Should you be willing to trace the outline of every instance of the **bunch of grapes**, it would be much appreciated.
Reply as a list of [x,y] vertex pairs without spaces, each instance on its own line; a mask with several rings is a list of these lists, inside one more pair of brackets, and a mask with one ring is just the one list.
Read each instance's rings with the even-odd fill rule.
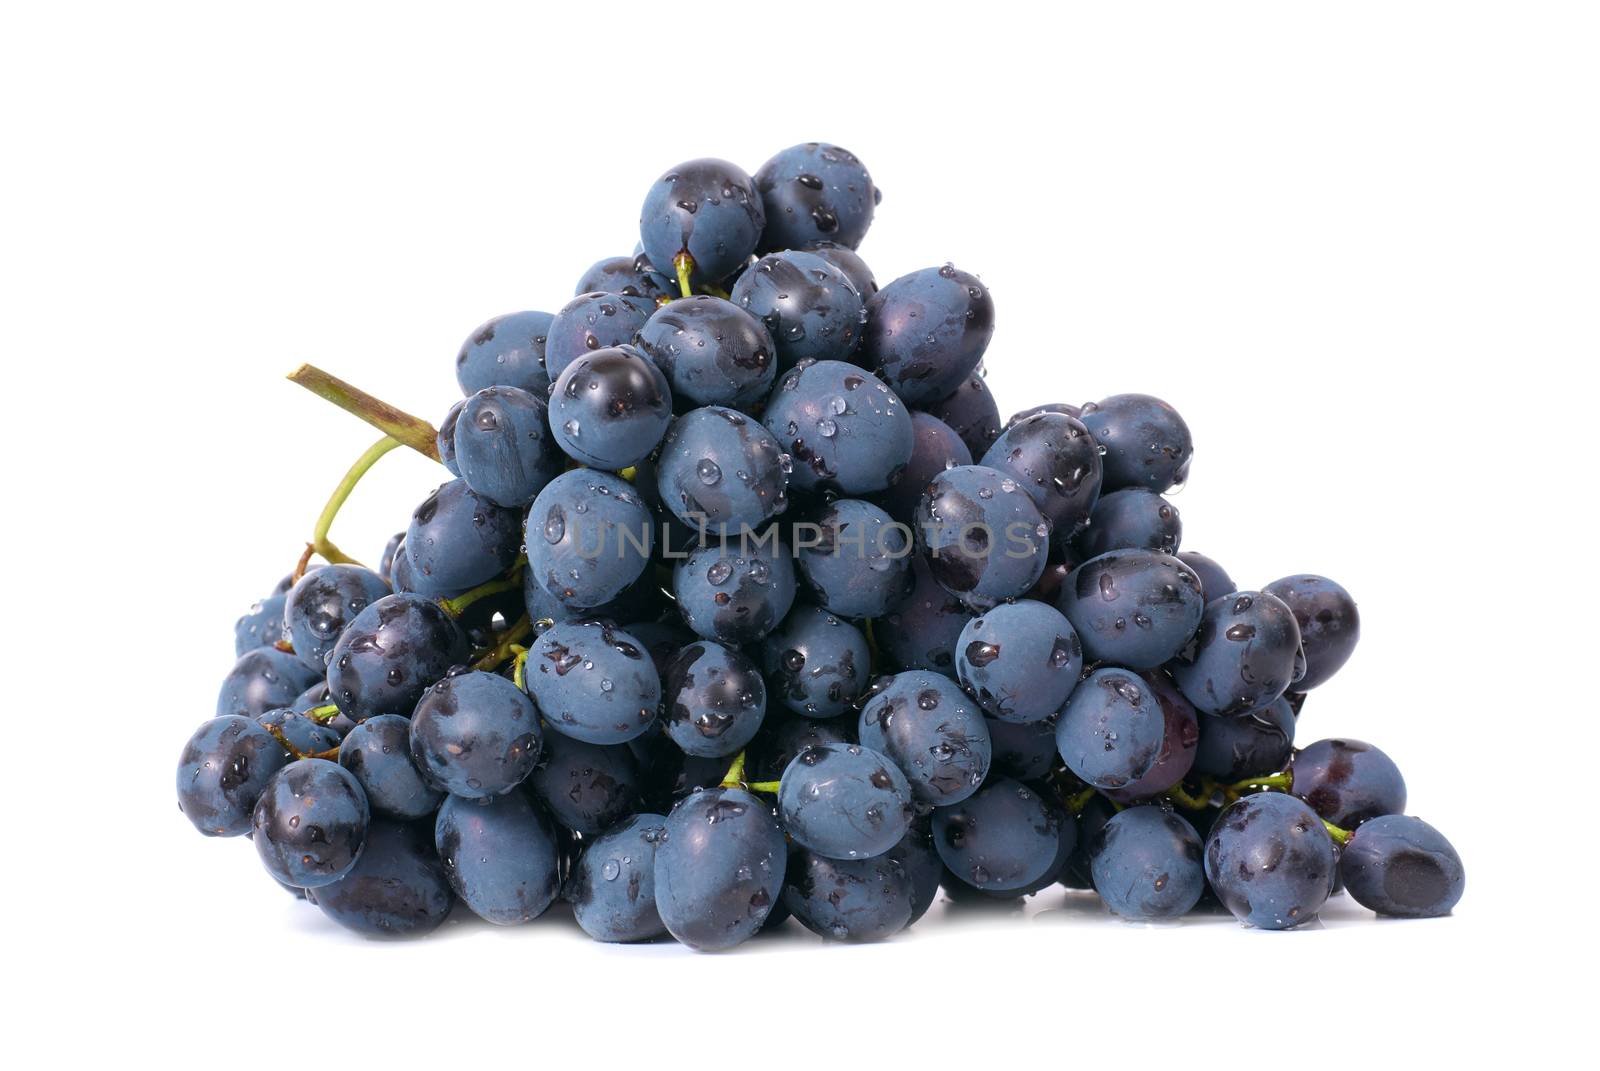
[[[596,262],[559,311],[501,315],[470,333],[455,364],[462,395],[436,428],[308,365],[290,377],[384,431],[339,484],[294,571],[242,618],[215,712],[184,745],[176,776],[180,809],[204,835],[250,836],[269,875],[342,925],[367,934],[420,934],[439,926],[458,901],[490,923],[525,923],[564,899],[587,934],[612,943],[671,937],[697,949],[725,949],[790,919],[831,940],[882,940],[922,917],[943,887],[951,897],[1020,898],[1055,884],[1095,890],[1115,915],[1164,920],[1216,904],[1255,927],[1305,924],[1340,887],[1376,913],[1415,917],[1447,914],[1464,889],[1461,859],[1439,832],[1406,811],[1405,781],[1387,754],[1353,739],[1293,745],[1304,699],[1350,658],[1360,632],[1356,603],[1340,584],[1308,573],[1241,591],[1217,562],[1180,548],[1182,520],[1166,494],[1186,479],[1193,450],[1188,423],[1165,401],[1141,393],[1032,408],[1003,422],[980,368],[995,327],[993,298],[978,277],[946,263],[879,284],[857,251],[881,198],[860,160],[832,144],[784,149],[752,176],[725,160],[699,159],[668,170],[646,194],[635,254]],[[374,462],[403,445],[449,470],[370,568],[351,559],[328,538],[338,508]]]

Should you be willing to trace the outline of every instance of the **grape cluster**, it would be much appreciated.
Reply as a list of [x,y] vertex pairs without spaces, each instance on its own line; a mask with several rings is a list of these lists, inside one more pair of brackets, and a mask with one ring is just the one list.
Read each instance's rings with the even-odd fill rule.
[[[457,903],[493,924],[524,923],[564,900],[586,934],[613,943],[671,937],[696,949],[726,949],[791,919],[830,940],[881,940],[916,922],[937,898],[1017,898],[1056,884],[1096,891],[1116,916],[1159,921],[1217,904],[1254,927],[1288,928],[1310,921],[1337,888],[1386,916],[1445,915],[1463,893],[1462,861],[1440,833],[1406,812],[1405,780],[1387,754],[1355,739],[1294,744],[1304,700],[1350,658],[1361,628],[1355,600],[1332,579],[1300,574],[1241,591],[1217,562],[1186,549],[1172,491],[1189,477],[1190,426],[1169,403],[1141,393],[1034,407],[1003,422],[981,372],[995,326],[994,300],[980,279],[947,263],[879,284],[857,252],[881,197],[861,161],[838,146],[812,143],[782,151],[753,174],[711,158],[672,167],[646,193],[635,253],[596,261],[557,312],[509,312],[474,329],[456,357],[462,396],[435,429],[326,376],[320,393],[386,431],[338,487],[295,571],[241,618],[214,714],[184,745],[176,774],[180,808],[202,834],[251,837],[268,874],[341,925],[365,934],[420,934],[439,926]],[[399,444],[436,457],[452,476],[425,497],[373,569],[354,562],[328,539],[329,524],[361,473]]]

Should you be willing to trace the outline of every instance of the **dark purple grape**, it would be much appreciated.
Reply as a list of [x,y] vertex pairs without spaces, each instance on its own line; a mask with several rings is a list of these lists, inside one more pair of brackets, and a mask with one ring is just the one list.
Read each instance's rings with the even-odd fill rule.
[[868,322],[861,344],[862,360],[909,404],[928,405],[946,397],[976,371],[994,331],[994,306],[989,292],[977,277],[948,264],[938,268],[927,268],[896,279],[872,296],[867,305]]
[[1296,691],[1304,692],[1323,684],[1342,667],[1352,654],[1360,637],[1360,617],[1355,601],[1343,587],[1324,577],[1307,574],[1297,574],[1266,585],[1264,591],[1281,599],[1292,611],[1300,630],[1306,665],[1304,676],[1296,682]]
[[1027,492],[1050,525],[1054,538],[1064,544],[1088,523],[1100,495],[1102,462],[1097,445],[1082,423],[1069,415],[1045,412],[1011,423],[984,455],[980,464],[1012,476]]
[[832,144],[812,142],[789,147],[768,160],[755,174],[755,183],[764,204],[765,226],[760,245],[761,250],[796,249],[824,239],[852,249],[859,245],[869,226],[881,196],[861,162],[851,152]]
[[1206,601],[1237,591],[1237,586],[1228,574],[1217,562],[1203,554],[1191,551],[1182,551],[1175,556],[1195,573],[1201,584],[1202,593]]
[[981,458],[995,442],[1002,430],[998,407],[981,374],[973,374],[944,398],[930,404],[924,404],[921,408],[945,423],[960,436],[974,459]]
[[1205,843],[1205,875],[1224,906],[1242,922],[1265,929],[1288,929],[1313,920],[1330,895],[1335,877],[1336,853],[1333,841],[1315,812],[1294,797],[1271,792],[1247,796],[1225,808],[1214,824]]
[[1448,914],[1463,894],[1465,882],[1464,867],[1455,849],[1441,833],[1417,817],[1389,814],[1367,821],[1343,847],[1338,871],[1353,899],[1379,914],[1411,918],[1434,917]]
[[1049,526],[1017,481],[995,470],[978,466],[961,466],[944,471],[932,480],[916,510],[917,547],[929,557],[933,575],[943,586],[972,608],[982,610],[1025,594],[1041,576],[1048,557]]
[[810,718],[832,718],[844,713],[866,687],[871,673],[871,653],[864,635],[853,625],[823,609],[808,604],[795,607],[777,630],[762,641],[762,661],[771,698],[794,712]]
[[1397,765],[1382,751],[1362,741],[1346,739],[1328,739],[1314,742],[1295,752],[1290,767],[1293,794],[1304,801],[1326,820],[1341,828],[1354,829],[1377,816],[1404,813],[1407,796],[1405,782]]
[[456,361],[456,378],[463,395],[469,397],[486,388],[501,386],[520,389],[541,398],[547,394],[550,381],[544,365],[545,347],[554,316],[546,312],[524,311],[500,316],[481,325],[462,345]]
[[668,665],[663,698],[666,733],[686,755],[707,758],[727,758],[742,750],[759,730],[766,711],[766,689],[757,666],[736,648],[700,640],[683,648]]
[[1107,493],[1136,486],[1159,494],[1185,481],[1193,451],[1189,429],[1175,409],[1160,399],[1140,394],[1121,394],[1082,406],[1080,418],[1105,452],[1103,459],[1103,490]]
[[628,296],[620,293],[588,292],[579,295],[569,302],[556,314],[548,328],[548,338],[543,351],[543,361],[549,384],[553,383],[571,364],[590,353],[631,343],[656,310],[654,299]]
[[679,407],[720,405],[738,408],[758,407],[766,398],[779,370],[773,340],[759,319],[729,301],[709,295],[697,295],[660,307],[638,331],[635,344],[663,371]]
[[761,197],[749,175],[730,162],[705,157],[683,163],[665,172],[649,189],[641,211],[640,231],[644,254],[662,272],[673,271],[676,260],[683,253],[690,257],[695,285],[718,282],[740,268],[756,249],[766,221]]
[[550,425],[557,444],[570,457],[592,468],[617,471],[634,465],[648,457],[663,438],[674,412],[671,392],[664,375],[650,359],[630,345],[592,351],[573,360],[557,377],[551,392]]
[[1041,721],[1057,713],[1076,685],[1083,665],[1082,648],[1074,629],[1061,613],[1041,602],[1025,601],[1000,605],[967,623],[956,643],[957,678],[965,689],[978,700],[986,715],[1003,721],[1021,723]]
[[1238,592],[1209,601],[1193,641],[1170,663],[1170,671],[1180,690],[1200,712],[1216,715],[1245,714],[1269,705],[1303,676],[1305,665],[1299,630],[1291,610],[1275,596],[1259,592]]

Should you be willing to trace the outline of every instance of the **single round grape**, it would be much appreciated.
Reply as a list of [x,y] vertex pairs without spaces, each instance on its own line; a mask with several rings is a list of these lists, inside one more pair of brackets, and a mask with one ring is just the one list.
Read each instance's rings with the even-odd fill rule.
[[844,713],[867,686],[871,671],[871,652],[865,637],[859,629],[826,610],[812,605],[795,606],[779,628],[762,640],[762,661],[771,697],[794,712],[812,718],[834,718]]
[[1389,756],[1374,746],[1358,740],[1344,739],[1327,739],[1314,742],[1294,753],[1290,767],[1293,794],[1305,802],[1323,818],[1340,828],[1353,829],[1376,817],[1404,813],[1407,795],[1404,779],[1398,767]]
[[1098,447],[1085,426],[1072,416],[1044,411],[1011,423],[985,454],[980,463],[1014,478],[1021,485],[1050,524],[1055,538],[1063,544],[1087,524],[1100,495],[1102,464]]
[[998,407],[981,374],[974,373],[945,397],[935,402],[922,404],[921,408],[948,425],[965,442],[973,459],[982,458],[1001,434],[1002,428]]
[[288,596],[283,593],[275,593],[253,604],[245,615],[241,616],[235,624],[235,656],[239,657],[254,649],[273,646],[281,642],[290,642],[289,634],[284,622],[284,609]]
[[1023,601],[996,607],[966,624],[956,643],[956,676],[961,685],[978,700],[986,715],[1004,721],[1022,723],[1042,721],[1056,713],[1076,686],[1083,663],[1082,647],[1075,630],[1060,612],[1040,602]]
[[522,539],[521,511],[500,507],[472,490],[464,479],[455,479],[440,486],[414,511],[403,548],[415,572],[435,584],[452,589],[468,589],[488,581],[503,573],[517,557]]
[[710,758],[731,756],[743,749],[760,727],[766,711],[766,689],[756,665],[736,648],[700,640],[683,648],[668,666],[664,696],[665,721],[667,734],[687,755]]
[[[637,582],[649,565],[654,542],[652,517],[634,486],[614,475],[589,469],[573,469],[555,478],[536,496],[527,513],[524,540],[528,561],[525,576],[537,584],[546,597],[568,612],[595,610],[612,602]],[[528,596],[527,607],[531,620],[558,615],[546,612],[551,608]]]
[[721,280],[740,267],[756,249],[766,220],[761,198],[750,176],[731,162],[703,157],[683,163],[665,172],[649,189],[641,211],[640,232],[644,254],[664,272],[672,270],[680,254],[688,254],[692,262],[692,281],[700,285]]
[[821,361],[848,360],[859,343],[865,315],[863,300],[843,272],[818,254],[794,250],[768,254],[742,275],[730,295],[730,301],[763,323],[775,346],[779,371],[791,368],[804,358]]
[[217,717],[204,722],[186,742],[178,761],[176,781],[180,810],[200,832],[208,836],[238,836],[250,831],[253,808],[272,777],[290,760],[282,744],[249,717],[235,714]]
[[799,845],[825,857],[837,859],[863,859],[886,853],[904,838],[914,815],[911,786],[904,775],[886,756],[855,744],[823,744],[802,749],[783,773],[777,799],[778,813],[786,832]]
[[451,795],[439,810],[435,825],[435,846],[453,892],[478,916],[499,926],[525,923],[541,915],[557,897],[559,886],[558,848],[554,828],[545,813],[520,792],[511,792],[492,799],[478,800]]
[[982,610],[1024,594],[1041,576],[1048,558],[1049,528],[1032,501],[1013,478],[980,466],[961,466],[944,471],[932,480],[916,511],[917,546],[929,557],[933,575],[943,586],[972,608]]
[[633,466],[651,454],[661,440],[672,418],[672,396],[664,375],[644,354],[629,345],[594,351],[573,361],[558,377],[552,389],[550,419],[557,445],[570,457],[593,468],[616,471]]
[[257,852],[270,874],[281,882],[299,888],[314,888],[334,882],[350,872],[362,851],[370,822],[370,810],[365,794],[355,777],[336,763],[320,759],[305,759],[292,762],[273,776],[258,799],[252,815],[252,836]]
[[461,629],[437,603],[418,595],[399,593],[382,598],[365,608],[345,630],[329,656],[328,685],[331,697],[341,713],[357,722],[384,713],[409,715],[426,689],[467,656],[468,646]]
[[1090,674],[1078,685],[1062,710],[1057,729],[1057,749],[1070,771],[1087,785],[1103,790],[1117,789],[1137,782],[1156,765],[1166,735],[1165,716],[1158,698],[1149,684],[1134,672],[1116,667],[1103,667]]
[[577,296],[597,292],[617,294],[626,297],[643,298],[659,304],[679,297],[679,289],[675,282],[656,270],[643,253],[632,256],[620,256],[601,259],[589,267],[580,279],[574,291]]
[[479,799],[505,794],[522,782],[532,772],[540,753],[541,736],[538,713],[531,701],[509,680],[493,673],[473,671],[445,677],[429,688],[416,707],[410,723],[409,741],[411,757],[428,781],[457,796]]
[[881,289],[867,304],[868,323],[861,342],[862,360],[909,404],[922,406],[950,396],[976,369],[994,333],[994,306],[989,292],[977,277],[948,264],[938,268],[928,268],[900,277]]
[[1185,481],[1193,452],[1192,440],[1187,425],[1173,407],[1158,398],[1141,394],[1122,394],[1084,405],[1079,417],[1103,449],[1103,491],[1107,493],[1136,486],[1159,494]]
[[1110,912],[1137,922],[1181,918],[1195,907],[1205,887],[1202,841],[1185,819],[1159,806],[1135,806],[1113,815],[1090,841],[1088,850],[1094,885]]
[[894,485],[881,495],[880,500],[885,511],[895,520],[907,524],[914,524],[916,507],[931,481],[947,468],[970,465],[973,459],[966,445],[946,423],[924,412],[912,412],[914,445],[911,457]]
[[690,528],[724,537],[736,537],[756,529],[786,508],[790,463],[777,440],[759,421],[729,408],[707,407],[693,410],[674,420],[666,433],[656,465],[656,485],[663,504]]
[[1177,508],[1158,494],[1139,488],[1131,488],[1105,494],[1095,505],[1088,525],[1074,540],[1073,548],[1080,558],[1087,559],[1120,549],[1143,549],[1175,554],[1181,540],[1182,530],[1181,519]]
[[557,313],[548,329],[548,340],[544,348],[544,367],[550,382],[554,382],[574,362],[593,352],[631,343],[658,307],[654,300],[607,292],[587,292],[579,295],[569,302]]
[[319,679],[320,674],[303,663],[295,654],[272,647],[261,647],[247,651],[239,657],[220,686],[215,715],[241,714],[252,717],[270,710],[290,706],[299,695]]
[[1076,830],[1070,819],[1032,788],[1007,778],[993,780],[971,797],[957,804],[938,808],[933,815],[933,841],[942,861],[955,875],[975,888],[994,891],[1015,890],[1044,877],[1063,850],[1063,837],[1075,840]]
[[1269,705],[1303,676],[1305,665],[1298,626],[1289,607],[1270,593],[1237,592],[1209,601],[1193,642],[1184,648],[1172,662],[1169,670],[1182,693],[1202,713],[1218,715],[1245,714]]
[[696,295],[661,306],[637,332],[636,344],[665,374],[674,397],[680,405],[717,405],[741,408],[760,406],[770,391],[778,370],[774,341],[761,321],[730,301],[708,295]]
[[1335,582],[1324,577],[1308,574],[1297,574],[1266,585],[1264,591],[1281,599],[1292,611],[1300,630],[1306,665],[1304,676],[1296,682],[1296,691],[1304,692],[1323,684],[1342,667],[1352,654],[1360,637],[1360,617],[1355,601],[1345,589]]
[[1264,929],[1288,929],[1314,919],[1332,891],[1337,857],[1332,839],[1315,812],[1294,797],[1271,792],[1246,796],[1227,807],[1216,820],[1205,843],[1205,876],[1224,906],[1242,922]]
[[345,928],[369,936],[421,936],[443,924],[455,901],[433,843],[432,831],[426,823],[377,819],[372,822],[361,857],[343,878],[315,889],[314,902],[324,914]]
[[1191,551],[1182,551],[1175,556],[1195,573],[1201,584],[1202,593],[1207,601],[1238,591],[1237,586],[1228,574],[1217,562],[1203,554]]
[[1086,561],[1068,577],[1059,594],[1057,606],[1075,628],[1088,658],[1137,669],[1152,669],[1174,658],[1197,632],[1206,611],[1197,575],[1176,558],[1147,550],[1119,550]]
[[1201,715],[1198,720],[1199,738],[1193,769],[1195,773],[1229,783],[1249,777],[1276,773],[1286,766],[1291,756],[1296,720],[1288,700],[1280,698],[1263,709],[1240,715],[1225,716]]
[[634,815],[587,843],[574,868],[567,891],[578,925],[594,940],[609,942],[633,942],[650,940],[668,933],[656,907],[654,867],[657,848],[665,833],[666,818],[658,814]]
[[500,316],[481,325],[462,345],[456,360],[456,378],[463,395],[469,397],[484,389],[492,387],[509,387],[522,390],[541,398],[547,394],[550,380],[544,366],[545,345],[554,317],[547,312],[523,311]]
[[675,565],[673,586],[680,611],[688,625],[701,637],[732,645],[756,642],[775,630],[793,605],[796,587],[793,561],[787,550],[771,541],[760,543],[751,538],[746,549],[736,539],[698,549]]
[[955,651],[961,632],[975,614],[938,582],[927,559],[918,553],[912,560],[912,586],[907,596],[881,619],[886,626],[874,632],[880,652],[894,671],[931,670],[955,679]]
[[907,927],[913,919],[918,889],[903,860],[891,852],[864,859],[836,859],[802,848],[793,852],[788,859],[782,900],[796,919],[810,931],[830,940],[860,942],[884,940]]
[[760,247],[764,250],[795,249],[823,239],[851,249],[861,244],[881,196],[864,166],[851,152],[832,144],[811,142],[785,148],[762,165],[753,179],[763,201],[765,221]]
[[428,783],[411,757],[410,722],[407,718],[391,714],[370,718],[354,727],[339,746],[338,763],[353,774],[362,787],[374,815],[402,820],[415,820],[433,814],[446,795]]
[[866,699],[859,720],[860,744],[891,759],[906,776],[919,803],[946,807],[969,797],[982,785],[991,763],[992,749],[985,721],[977,705],[964,694],[953,680],[928,671],[907,671],[876,683]]
[[841,499],[828,504],[804,530],[807,538],[795,540],[799,570],[817,603],[831,612],[852,619],[879,617],[903,600],[911,588],[912,530],[894,521],[880,508],[863,500]]
[[911,419],[904,403],[880,380],[857,366],[837,361],[801,362],[782,376],[765,409],[761,420],[793,458],[792,486],[808,491],[858,495],[882,491],[893,485],[912,453],[914,442]]
[[655,719],[662,699],[660,678],[641,641],[602,619],[558,623],[538,636],[530,643],[524,673],[525,686],[551,730],[592,744],[609,745],[622,744],[646,731]]
[[718,787],[695,793],[678,804],[667,818],[664,839],[656,846],[655,875],[657,907],[665,926],[677,940],[698,950],[712,951],[732,947],[753,936],[765,920],[783,886],[786,850],[783,834],[768,804],[743,789]]
[[456,425],[456,465],[470,488],[493,504],[511,508],[526,506],[546,484],[562,470],[564,459],[549,432],[547,403],[543,397],[512,387],[490,387],[468,398]]
[[1338,869],[1348,892],[1362,905],[1382,915],[1412,918],[1435,917],[1448,914],[1462,896],[1465,883],[1464,867],[1458,854],[1448,840],[1433,827],[1417,817],[1396,814],[1377,817],[1363,824],[1343,848]]
[[630,749],[623,745],[605,746],[589,744],[559,733],[546,733],[544,739],[543,756],[527,782],[533,794],[562,826],[586,837],[598,834],[626,816],[639,810],[640,778],[637,764]]
[[325,672],[327,658],[347,625],[371,603],[391,593],[388,583],[378,574],[357,565],[335,564],[305,574],[292,588],[285,601],[284,620],[296,656],[309,667],[318,672]]

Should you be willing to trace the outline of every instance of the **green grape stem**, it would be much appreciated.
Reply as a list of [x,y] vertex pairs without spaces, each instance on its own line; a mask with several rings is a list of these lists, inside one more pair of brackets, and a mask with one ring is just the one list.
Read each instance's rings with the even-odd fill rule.
[[366,450],[348,470],[329,498],[316,522],[312,540],[306,546],[293,574],[296,581],[303,576],[313,555],[318,555],[331,564],[361,564],[344,553],[328,537],[338,513],[358,483],[379,459],[402,444],[391,436],[385,436]]
[[676,277],[682,292],[682,297],[687,298],[693,295],[691,277],[694,266],[694,261],[692,257],[686,250],[677,254],[673,259],[673,265],[676,273]]
[[519,589],[522,585],[519,578],[522,565],[527,563],[524,555],[510,568],[508,576],[489,581],[451,599],[438,599],[438,605],[454,618],[459,618],[466,610],[479,601],[496,594]]
[[304,712],[305,716],[318,724],[325,725],[332,721],[339,713],[337,705],[331,703],[312,708]]

